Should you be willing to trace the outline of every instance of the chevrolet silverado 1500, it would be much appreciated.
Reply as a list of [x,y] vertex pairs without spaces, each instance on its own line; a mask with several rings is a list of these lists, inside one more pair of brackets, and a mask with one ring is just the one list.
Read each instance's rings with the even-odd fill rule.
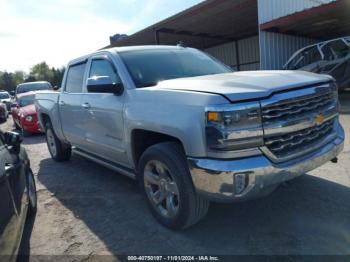
[[336,158],[343,148],[344,132],[338,120],[338,99],[337,88],[332,77],[307,72],[279,71],[231,72],[229,68],[202,52],[191,48],[164,46],[141,46],[106,49],[74,60],[69,63],[63,81],[61,93],[47,91],[36,93],[36,104],[39,122],[46,134],[48,148],[52,158],[58,161],[69,160],[72,152],[99,163],[139,181],[152,214],[164,225],[171,228],[185,228],[198,222],[207,212],[210,201],[241,201],[263,196],[273,191],[280,183],[292,179]]

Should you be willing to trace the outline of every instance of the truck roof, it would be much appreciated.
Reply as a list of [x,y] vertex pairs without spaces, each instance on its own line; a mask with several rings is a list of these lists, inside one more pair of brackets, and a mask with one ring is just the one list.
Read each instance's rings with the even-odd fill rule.
[[73,64],[80,63],[87,59],[92,55],[98,54],[104,52],[108,52],[113,54],[118,53],[129,51],[147,50],[156,49],[183,49],[187,47],[185,47],[170,45],[142,45],[138,46],[134,46],[116,47],[108,48],[99,50],[83,56],[74,59],[69,62],[68,64]]

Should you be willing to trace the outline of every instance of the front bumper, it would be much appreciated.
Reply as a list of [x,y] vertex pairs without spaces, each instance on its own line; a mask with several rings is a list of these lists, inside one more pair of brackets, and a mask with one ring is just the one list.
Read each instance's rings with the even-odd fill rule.
[[[188,158],[189,167],[195,189],[201,196],[214,201],[235,201],[246,200],[263,196],[271,192],[281,183],[294,178],[318,167],[334,158],[342,151],[344,144],[344,130],[339,124],[336,130],[337,136],[333,141],[325,145],[314,152],[302,157],[278,164],[271,162],[268,158],[263,155],[232,160]],[[244,189],[240,192],[236,192],[238,180],[234,181],[236,176],[244,177]],[[243,183],[241,178],[239,183]]]

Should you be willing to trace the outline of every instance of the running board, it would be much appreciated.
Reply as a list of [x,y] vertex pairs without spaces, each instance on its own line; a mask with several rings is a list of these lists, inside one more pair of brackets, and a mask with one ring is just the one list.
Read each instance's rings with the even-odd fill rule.
[[135,179],[136,179],[136,176],[132,169],[127,168],[117,164],[105,159],[98,156],[93,155],[78,148],[74,147],[72,149],[73,153],[74,153],[90,160],[106,167],[113,170],[118,172],[130,178]]

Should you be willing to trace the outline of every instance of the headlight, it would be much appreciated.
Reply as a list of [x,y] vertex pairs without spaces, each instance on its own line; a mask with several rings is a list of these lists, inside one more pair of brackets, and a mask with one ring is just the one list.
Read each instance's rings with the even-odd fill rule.
[[208,156],[215,157],[234,157],[235,153],[239,151],[255,150],[255,155],[257,151],[257,147],[263,145],[263,132],[261,120],[260,106],[259,102],[249,102],[245,103],[223,105],[206,108],[206,129],[205,127],[208,155]]
[[33,120],[33,116],[29,115],[30,116],[26,116],[25,119],[27,122],[32,122]]

